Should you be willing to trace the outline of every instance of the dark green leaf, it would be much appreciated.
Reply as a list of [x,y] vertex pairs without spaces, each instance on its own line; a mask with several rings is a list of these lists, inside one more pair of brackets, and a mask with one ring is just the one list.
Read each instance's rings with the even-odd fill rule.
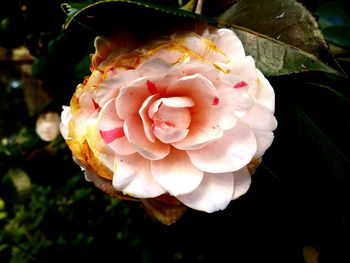
[[64,5],[70,10],[63,29],[71,28],[73,23],[74,22],[99,34],[108,34],[121,29],[125,30],[128,29],[138,30],[139,32],[148,31],[166,27],[173,25],[180,21],[195,20],[202,20],[207,21],[210,23],[217,23],[214,19],[196,14],[191,12],[176,8],[141,1],[123,0],[111,0],[107,1],[102,1],[86,5],[76,5],[72,6],[69,4]]
[[225,26],[230,26],[238,31],[239,36],[242,40],[247,53],[255,58],[262,71],[268,75],[278,75],[308,71],[322,71],[333,74],[342,75],[344,74],[328,52],[328,47],[314,18],[309,11],[300,4],[293,0],[242,0],[235,4],[218,18],[218,22]]

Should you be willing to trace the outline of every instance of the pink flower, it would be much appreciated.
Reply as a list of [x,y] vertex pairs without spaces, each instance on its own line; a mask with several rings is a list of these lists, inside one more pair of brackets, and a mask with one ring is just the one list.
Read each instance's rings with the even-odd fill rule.
[[116,196],[129,197],[145,200],[168,197],[173,201],[194,209],[209,212],[225,209],[231,200],[238,198],[248,190],[251,180],[248,165],[256,163],[273,141],[273,131],[277,125],[274,115],[274,92],[268,81],[256,67],[253,58],[245,55],[242,44],[233,31],[206,26],[197,28],[192,31],[177,32],[169,36],[163,36],[157,40],[143,43],[132,40],[128,34],[123,33],[121,38],[106,39],[98,36],[95,41],[96,53],[92,56],[91,75],[84,83],[79,85],[71,101],[70,107],[63,107],[61,131],[79,164],[86,169],[87,178],[100,177],[111,181]]

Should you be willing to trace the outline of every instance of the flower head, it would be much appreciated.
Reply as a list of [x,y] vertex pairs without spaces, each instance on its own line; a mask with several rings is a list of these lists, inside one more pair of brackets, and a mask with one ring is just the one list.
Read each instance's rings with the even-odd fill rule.
[[61,129],[62,133],[79,164],[86,169],[86,174],[112,182],[114,195],[147,200],[167,197],[176,202],[197,210],[212,212],[226,208],[230,201],[239,197],[247,191],[251,181],[249,167],[258,161],[273,141],[273,131],[277,125],[274,115],[274,92],[268,81],[256,67],[252,57],[246,56],[241,42],[231,29],[218,29],[208,25],[197,27],[191,31],[182,31],[147,42],[138,42],[125,33],[110,39],[97,37],[95,41],[96,52],[92,57],[91,69],[92,73],[77,89],[71,101],[70,107],[63,108]]

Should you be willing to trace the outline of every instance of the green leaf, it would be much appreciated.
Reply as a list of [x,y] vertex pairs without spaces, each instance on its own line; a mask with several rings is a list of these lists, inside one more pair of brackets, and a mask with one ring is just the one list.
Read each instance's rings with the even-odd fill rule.
[[293,0],[241,0],[217,18],[218,22],[224,26],[232,27],[241,39],[247,53],[253,56],[257,62],[259,68],[267,75],[279,75],[309,71],[323,71],[332,74],[345,76],[331,55],[328,51],[327,45],[318,26],[316,21],[309,11],[299,3]]
[[4,190],[2,192],[9,197],[13,199],[17,199],[22,200],[28,197],[31,191],[32,186],[31,183],[29,176],[27,174],[23,169],[19,168],[10,168],[7,173],[3,178],[2,180],[2,184],[1,188]]
[[65,12],[67,16],[66,21],[68,21],[72,20],[75,15],[82,9],[87,6],[93,4],[93,1],[89,0],[87,1],[85,1],[77,3],[63,3],[61,6],[61,7],[64,13]]
[[255,59],[257,67],[267,76],[274,76],[311,71],[323,71],[331,74],[342,75],[341,73],[325,64],[313,55],[294,47],[283,43],[266,36],[237,26],[231,26],[232,29],[237,35],[243,43],[246,53]]
[[125,30],[133,29],[143,33],[143,30],[150,31],[150,29],[154,29],[166,27],[173,25],[180,21],[187,21],[187,19],[206,21],[210,23],[217,24],[214,19],[200,15],[184,10],[167,6],[140,1],[124,0],[107,0],[85,5],[65,4],[65,6],[69,11],[64,28],[65,29],[71,28],[73,24],[78,24],[86,28],[99,34],[108,34],[121,29]]

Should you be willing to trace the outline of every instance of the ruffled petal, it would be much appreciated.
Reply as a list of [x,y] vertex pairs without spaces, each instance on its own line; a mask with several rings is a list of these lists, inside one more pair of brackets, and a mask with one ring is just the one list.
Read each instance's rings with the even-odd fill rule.
[[116,100],[116,109],[119,117],[124,120],[128,117],[138,114],[138,112],[146,98],[153,94],[148,90],[147,85],[147,80],[144,78],[140,78],[130,84],[126,88],[121,89]]
[[247,192],[250,186],[251,182],[251,176],[246,166],[235,172],[233,173],[234,179],[234,191],[232,196],[232,200],[236,199],[241,196]]
[[242,122],[238,121],[233,129],[225,131],[224,136],[220,139],[209,144],[202,148],[197,150],[187,151],[188,154],[192,162],[197,168],[206,172],[218,173],[222,173],[236,171],[249,163],[256,152],[257,148],[256,140],[253,132]]
[[188,193],[194,190],[199,185],[202,180],[203,176],[203,172],[193,166],[193,165],[185,152],[172,148],[168,156],[161,160],[153,161],[151,163],[151,168],[152,174],[156,181],[165,189],[172,195],[176,195],[175,196]]
[[194,209],[206,212],[211,213],[216,211],[225,209],[230,202],[232,198],[234,190],[234,175],[230,172],[228,173],[219,173],[215,174],[205,173],[202,181],[200,185],[193,191],[187,194],[177,196],[176,198],[184,204],[189,207]]
[[154,142],[150,142],[147,138],[143,129],[143,125],[140,116],[130,116],[125,120],[124,124],[124,128],[125,134],[128,140],[143,157],[149,160],[157,160],[162,159],[168,155],[170,150],[170,145],[164,144],[157,140]]
[[115,158],[115,170],[112,183],[114,188],[119,191],[122,191],[123,193],[133,197],[142,198],[153,198],[165,193],[166,191],[156,182],[151,173],[150,161],[144,158],[138,154],[133,154],[126,156],[120,156]]
[[248,126],[255,130],[270,131],[275,130],[277,126],[277,122],[271,110],[263,106],[264,105],[255,104],[248,113],[248,114],[243,117],[242,119],[246,124],[247,122]]

